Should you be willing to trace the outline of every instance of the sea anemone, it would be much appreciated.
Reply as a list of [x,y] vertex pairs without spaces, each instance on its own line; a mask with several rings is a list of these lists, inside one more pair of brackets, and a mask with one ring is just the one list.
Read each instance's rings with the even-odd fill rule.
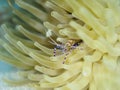
[[33,87],[39,90],[120,90],[120,67],[119,63],[120,57],[120,0],[8,0],[9,5],[12,9],[14,15],[11,15],[11,19],[1,25],[2,30],[1,31],[2,35],[0,39],[0,56],[1,60],[11,64],[21,70],[17,73],[22,79],[17,80],[11,79],[4,79],[4,81],[10,84],[18,85],[22,84],[31,83],[31,87]]

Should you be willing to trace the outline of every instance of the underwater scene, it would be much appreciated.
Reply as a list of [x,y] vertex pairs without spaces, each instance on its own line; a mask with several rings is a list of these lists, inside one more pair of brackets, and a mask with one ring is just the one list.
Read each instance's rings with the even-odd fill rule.
[[120,0],[0,0],[0,90],[120,90]]

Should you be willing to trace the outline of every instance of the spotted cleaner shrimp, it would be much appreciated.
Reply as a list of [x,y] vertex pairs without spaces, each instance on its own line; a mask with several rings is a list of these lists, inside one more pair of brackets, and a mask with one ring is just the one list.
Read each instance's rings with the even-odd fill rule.
[[[63,65],[66,62],[66,59],[69,54],[73,49],[76,49],[80,44],[82,42],[82,40],[74,40],[74,39],[69,39],[69,40],[67,40],[67,42],[64,44],[63,43],[60,43],[60,44],[54,41],[51,37],[49,37],[50,38],[50,40],[52,40],[50,41],[51,44],[55,45],[55,47],[54,47],[54,58],[56,56],[56,51],[58,49],[58,50],[61,50],[63,54],[65,54],[65,57],[64,56]],[[51,41],[53,41],[51,42]]]

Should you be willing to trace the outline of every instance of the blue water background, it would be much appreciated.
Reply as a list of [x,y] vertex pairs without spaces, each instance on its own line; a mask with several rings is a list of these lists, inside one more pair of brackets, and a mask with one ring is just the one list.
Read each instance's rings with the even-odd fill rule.
[[[13,71],[17,69],[16,68],[4,62],[0,61],[0,73]],[[0,0],[0,12],[4,12],[6,6],[7,8],[8,6],[7,0]]]

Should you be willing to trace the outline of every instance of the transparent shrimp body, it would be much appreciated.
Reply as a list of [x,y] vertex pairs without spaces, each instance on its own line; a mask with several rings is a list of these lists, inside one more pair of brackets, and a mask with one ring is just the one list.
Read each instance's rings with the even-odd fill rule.
[[67,57],[71,52],[71,51],[75,49],[80,45],[81,41],[82,40],[75,40],[71,39],[67,40],[67,42],[63,44],[64,43],[60,43],[60,44],[56,42],[50,37],[50,40],[53,41],[49,43],[53,43],[51,44],[55,45],[54,50],[54,58],[56,55],[56,51],[57,49],[61,51],[63,55],[64,53],[65,55],[64,60],[63,61],[63,65],[66,61]]

